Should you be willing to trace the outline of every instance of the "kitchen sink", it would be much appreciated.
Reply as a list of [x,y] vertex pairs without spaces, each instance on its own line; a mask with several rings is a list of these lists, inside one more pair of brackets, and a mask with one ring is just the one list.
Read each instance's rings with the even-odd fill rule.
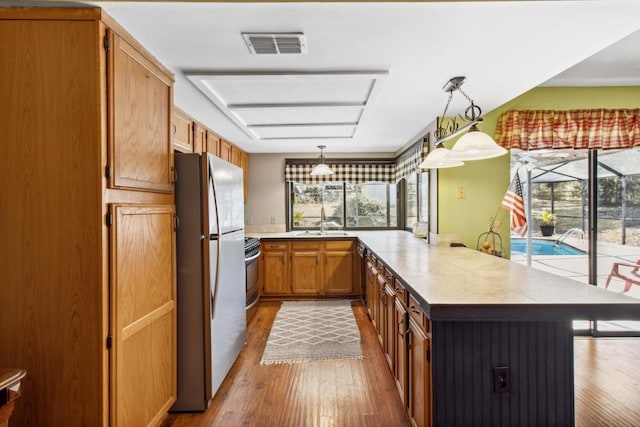
[[298,237],[302,237],[309,236],[307,237],[315,236],[319,237],[324,236],[347,236],[351,233],[344,231],[336,230],[324,231],[322,232],[318,231],[314,231],[304,230],[306,231],[294,232],[294,236]]

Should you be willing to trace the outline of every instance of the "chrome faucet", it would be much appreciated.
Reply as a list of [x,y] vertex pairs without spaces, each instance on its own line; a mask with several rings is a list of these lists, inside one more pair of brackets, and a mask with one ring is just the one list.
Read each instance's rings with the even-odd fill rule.
[[323,204],[321,208],[321,215],[320,213],[321,218],[320,227],[320,233],[323,234],[324,232],[325,214],[324,204],[324,200],[323,199]]

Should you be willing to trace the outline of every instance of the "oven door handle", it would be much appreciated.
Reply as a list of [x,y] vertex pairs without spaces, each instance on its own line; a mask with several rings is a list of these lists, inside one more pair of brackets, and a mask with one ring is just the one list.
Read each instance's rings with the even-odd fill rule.
[[245,258],[245,263],[248,263],[253,261],[258,258],[261,254],[261,251],[257,251],[259,252],[255,255],[248,258]]

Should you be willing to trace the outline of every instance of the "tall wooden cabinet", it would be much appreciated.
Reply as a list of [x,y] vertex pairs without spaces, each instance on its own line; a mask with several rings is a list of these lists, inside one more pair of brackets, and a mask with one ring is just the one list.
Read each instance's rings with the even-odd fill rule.
[[171,127],[173,75],[99,8],[0,8],[0,120],[0,177],[4,183],[0,208],[0,268],[4,275],[0,303],[0,366],[19,367],[29,372],[23,383],[23,396],[12,417],[12,426],[131,426],[158,425],[174,401],[176,389],[175,266],[175,229]]

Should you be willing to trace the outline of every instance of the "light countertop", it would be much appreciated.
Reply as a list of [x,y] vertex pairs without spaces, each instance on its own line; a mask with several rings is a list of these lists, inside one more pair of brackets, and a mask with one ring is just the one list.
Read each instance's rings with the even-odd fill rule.
[[515,263],[508,260],[467,248],[434,246],[406,231],[357,231],[342,235],[307,236],[294,233],[248,233],[249,236],[279,239],[312,238],[356,238],[379,258],[409,290],[420,303],[426,314],[433,320],[558,320],[562,319],[581,320],[595,319],[606,320],[640,320],[640,300],[617,293]]

